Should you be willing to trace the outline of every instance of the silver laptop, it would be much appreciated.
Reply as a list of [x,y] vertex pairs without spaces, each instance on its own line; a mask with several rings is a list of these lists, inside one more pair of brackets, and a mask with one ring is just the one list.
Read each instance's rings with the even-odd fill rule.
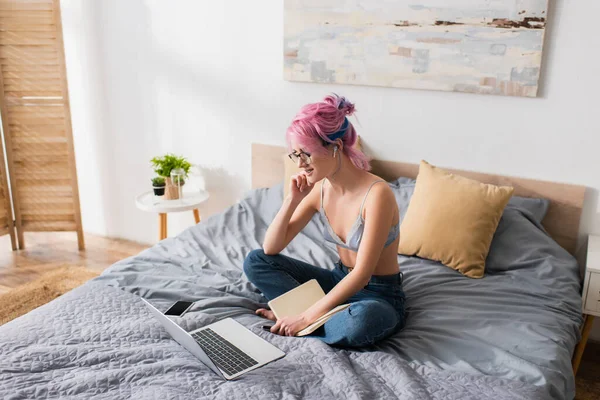
[[261,338],[231,318],[227,318],[188,333],[168,317],[142,298],[154,316],[160,321],[172,338],[189,351],[214,372],[226,380],[234,379],[245,373],[278,359],[286,355],[281,350]]

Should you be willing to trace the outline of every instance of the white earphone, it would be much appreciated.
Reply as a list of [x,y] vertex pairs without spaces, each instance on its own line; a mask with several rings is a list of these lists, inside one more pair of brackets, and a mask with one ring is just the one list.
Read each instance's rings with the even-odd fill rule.
[[337,153],[338,147],[337,145],[335,146],[334,147],[333,157],[335,158],[335,157]]

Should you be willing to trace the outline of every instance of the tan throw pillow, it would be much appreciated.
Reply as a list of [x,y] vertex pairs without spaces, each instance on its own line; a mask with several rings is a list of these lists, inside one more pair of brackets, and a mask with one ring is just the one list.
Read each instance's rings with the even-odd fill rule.
[[400,229],[400,238],[398,253],[437,261],[471,278],[480,278],[484,276],[485,261],[494,234],[504,209],[514,190],[512,187],[498,186],[482,183],[456,175],[421,161],[413,195]]
[[[301,168],[299,168],[297,163],[295,163],[289,158],[287,154],[283,154],[284,172],[284,177],[283,198],[287,197],[289,193],[289,182],[292,176],[301,171]],[[359,135],[353,147],[362,152],[362,148],[360,142],[360,136]]]

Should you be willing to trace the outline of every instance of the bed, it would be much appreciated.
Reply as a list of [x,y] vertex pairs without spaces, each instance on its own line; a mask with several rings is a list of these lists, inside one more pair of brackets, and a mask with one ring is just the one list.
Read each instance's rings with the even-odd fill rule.
[[[573,256],[584,194],[584,187],[463,172],[482,181],[513,184],[516,196],[549,198],[548,212],[540,216],[523,201],[507,205],[490,249],[485,279],[471,280],[436,262],[412,257],[397,256],[405,277],[408,319],[405,329],[377,345],[358,350],[333,349],[316,339],[280,337],[261,330],[262,320],[253,313],[267,301],[242,274],[242,262],[248,252],[260,246],[267,228],[282,202],[283,147],[253,144],[252,151],[253,189],[238,203],[192,227],[106,269],[101,276],[0,328],[0,397],[6,399],[71,397],[92,398],[256,398],[265,399],[308,398],[393,399],[573,399],[574,380],[570,362],[582,322],[579,268]],[[160,324],[151,317],[140,296],[164,311],[174,300],[195,300],[192,310],[176,321],[187,332],[229,316],[287,353],[285,357],[245,375],[235,381],[223,381],[170,338]],[[337,260],[335,246],[323,242],[321,221],[315,217],[282,253],[328,268]],[[417,166],[391,162],[373,162],[375,172],[389,181],[402,211],[408,205]]]

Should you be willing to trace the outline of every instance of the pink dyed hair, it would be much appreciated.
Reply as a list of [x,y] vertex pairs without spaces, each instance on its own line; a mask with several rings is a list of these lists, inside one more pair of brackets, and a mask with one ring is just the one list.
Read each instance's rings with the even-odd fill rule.
[[[338,131],[345,121],[346,116],[352,116],[355,111],[355,105],[342,96],[334,94],[326,96],[321,102],[307,104],[302,107],[295,117],[286,132],[286,138],[289,150],[292,151],[291,145],[293,140],[303,149],[310,153],[324,155],[328,154],[324,143],[334,143],[328,136]],[[341,138],[343,145],[343,151],[356,167],[367,171],[371,169],[370,162],[366,155],[354,147],[358,136],[353,124],[348,120],[348,127],[345,134]]]

